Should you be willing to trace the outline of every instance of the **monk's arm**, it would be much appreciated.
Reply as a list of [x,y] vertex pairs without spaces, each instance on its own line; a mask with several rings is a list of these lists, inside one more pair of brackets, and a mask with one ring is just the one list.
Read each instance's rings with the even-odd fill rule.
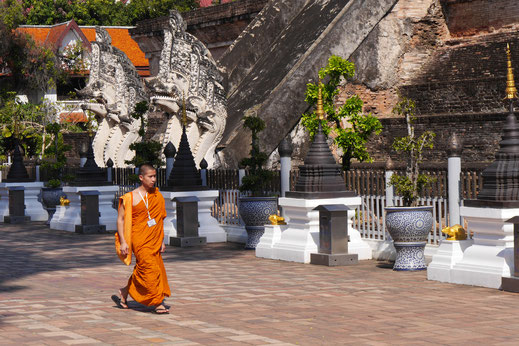
[[117,227],[117,231],[119,236],[120,242],[120,248],[121,254],[126,255],[128,254],[128,246],[124,237],[124,213],[125,211],[123,203],[120,203],[119,210],[118,208]]

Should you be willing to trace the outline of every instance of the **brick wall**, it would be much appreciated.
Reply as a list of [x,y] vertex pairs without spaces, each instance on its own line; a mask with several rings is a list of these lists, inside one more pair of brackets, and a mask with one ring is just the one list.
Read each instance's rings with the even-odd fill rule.
[[[438,116],[418,116],[415,122],[415,130],[418,135],[427,129],[436,133],[434,150],[428,151],[425,156],[428,163],[434,162],[443,165],[447,159],[446,151],[450,135],[455,131],[463,142],[462,163],[469,166],[482,162],[490,162],[494,160],[494,156],[499,146],[505,119],[507,115],[503,109],[502,113],[462,114],[457,114]],[[383,131],[380,136],[374,136],[370,141],[368,147],[374,161],[385,162],[389,154],[395,162],[403,161],[401,156],[395,153],[391,148],[394,138],[407,135],[405,122],[403,118],[382,118]]]
[[446,14],[447,22],[451,35],[456,36],[472,35],[482,31],[486,31],[491,32],[497,29],[504,27],[517,25],[519,14],[519,4],[517,0],[441,0]]

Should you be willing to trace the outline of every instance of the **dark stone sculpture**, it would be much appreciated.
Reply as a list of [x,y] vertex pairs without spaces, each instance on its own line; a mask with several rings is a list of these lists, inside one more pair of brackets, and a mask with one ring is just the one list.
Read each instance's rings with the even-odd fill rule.
[[15,147],[13,157],[13,162],[9,170],[7,177],[4,181],[8,183],[15,182],[30,182],[35,180],[30,179],[25,166],[24,167],[23,159],[19,147],[19,142],[17,139],[15,142]]

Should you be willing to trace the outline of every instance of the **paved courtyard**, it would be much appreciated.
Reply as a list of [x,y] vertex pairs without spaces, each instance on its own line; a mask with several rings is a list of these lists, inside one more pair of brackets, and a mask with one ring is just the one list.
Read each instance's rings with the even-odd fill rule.
[[127,279],[133,268],[120,263],[114,252],[112,235],[80,235],[47,229],[41,222],[21,226],[0,225],[0,345],[49,345],[102,344],[146,345],[156,343],[176,345],[306,345],[473,344],[517,345],[519,341],[519,295],[488,289],[426,281],[426,272],[393,272],[387,262],[363,261],[357,266],[332,268],[254,258],[254,252],[244,251],[239,244],[213,244],[197,249],[183,249],[168,247],[164,257],[173,296],[166,301],[173,313],[166,315],[156,315],[133,301],[130,310],[117,309],[110,298]]

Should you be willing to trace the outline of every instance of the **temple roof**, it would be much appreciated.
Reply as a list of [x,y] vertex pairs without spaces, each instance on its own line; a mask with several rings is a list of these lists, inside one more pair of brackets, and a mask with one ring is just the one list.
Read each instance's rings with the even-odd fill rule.
[[[44,43],[56,48],[61,48],[64,42],[63,41],[69,31],[73,30],[83,43],[90,51],[90,42],[95,41],[95,26],[78,26],[74,20],[54,25],[28,25],[20,26],[17,30],[28,34],[38,43]],[[120,26],[113,27],[101,26],[106,29],[112,38],[112,45],[118,48],[125,53],[134,65],[141,76],[149,76],[149,63],[137,44],[130,36],[129,31],[132,27]]]

